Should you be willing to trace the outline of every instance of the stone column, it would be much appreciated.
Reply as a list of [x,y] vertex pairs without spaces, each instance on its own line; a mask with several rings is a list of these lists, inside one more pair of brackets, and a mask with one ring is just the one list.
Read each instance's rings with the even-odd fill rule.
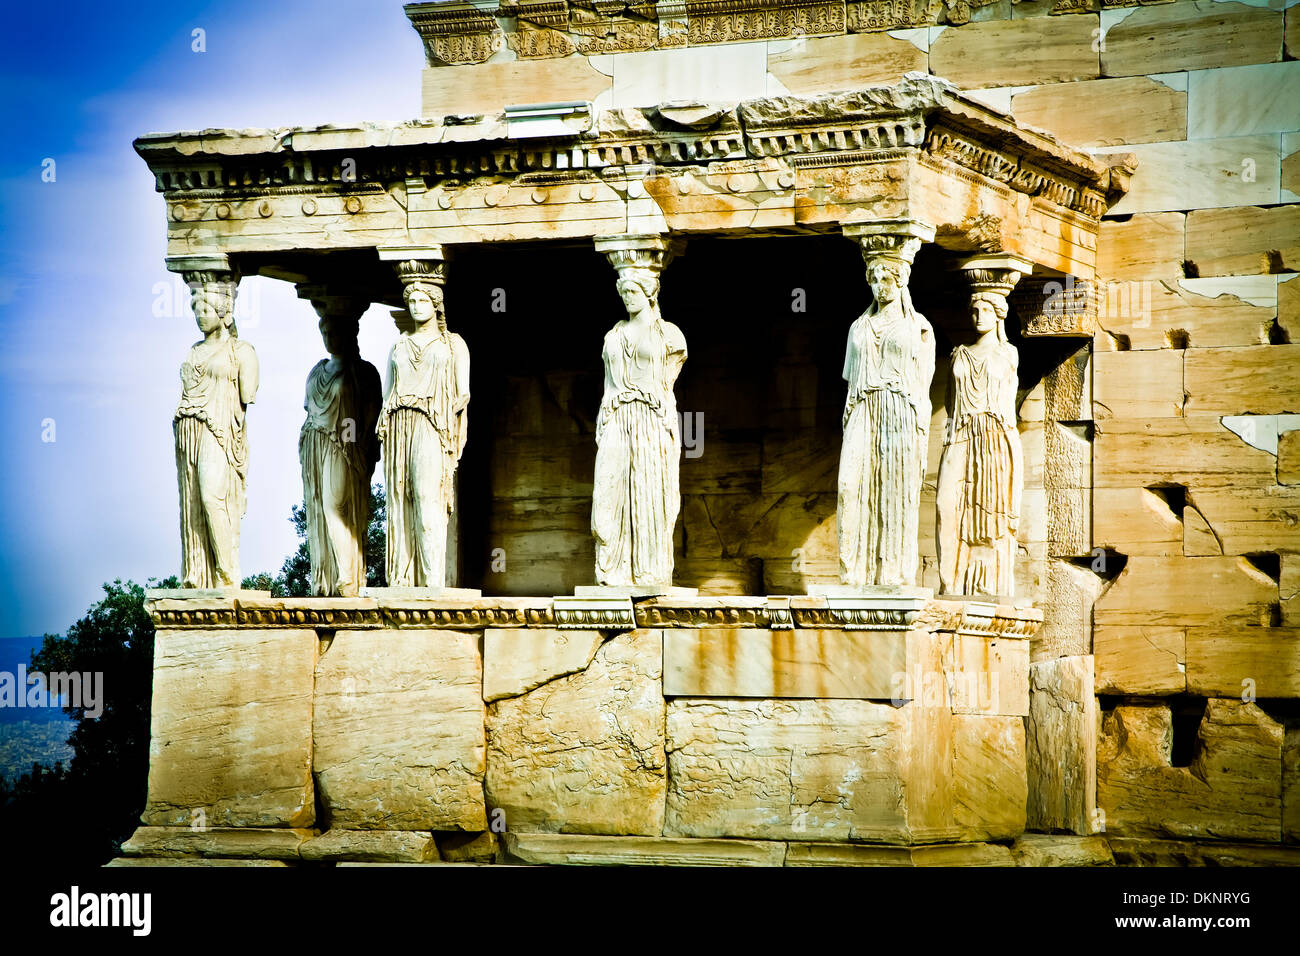
[[843,224],[843,234],[859,243],[874,299],[849,330],[843,373],[848,386],[842,424],[844,433],[838,479],[837,520],[841,581],[850,591],[885,585],[892,588],[915,586],[919,566],[918,530],[921,489],[925,472],[931,411],[929,393],[935,362],[935,337],[930,323],[913,308],[908,288],[911,264],[922,243],[933,239],[934,227],[911,219]]
[[387,493],[387,541],[386,568],[388,587],[446,589],[455,560],[455,473],[467,440],[467,409],[469,401],[469,352],[462,337],[448,329],[443,296],[448,252],[440,245],[379,248],[380,260],[393,261],[403,288],[406,311],[393,313],[401,335],[391,351],[384,377],[384,401],[376,431],[383,446],[384,474]]
[[947,421],[938,476],[936,536],[941,594],[1013,596],[1015,563],[1024,479],[1023,453],[1017,422],[1018,350],[1007,341],[1005,324],[1008,312],[1007,297],[1021,275],[1031,272],[1032,264],[1010,255],[986,255],[965,260],[960,264],[971,286],[970,313],[975,339],[972,344],[955,346],[946,394]]
[[620,235],[595,238],[595,245],[617,271],[617,287],[627,313],[605,336],[602,355],[605,369],[604,392],[596,424],[597,449],[593,492],[592,525],[596,555],[595,574],[598,586],[623,588],[641,593],[661,593],[671,586],[674,562],[673,534],[680,507],[679,472],[680,450],[679,422],[673,387],[687,356],[686,340],[677,326],[661,317],[658,300],[660,273],[681,246],[661,235]]
[[241,584],[239,556],[240,527],[246,504],[245,488],[248,458],[245,427],[246,409],[255,400],[258,383],[258,363],[253,347],[239,339],[233,313],[239,276],[226,255],[175,256],[167,259],[168,270],[181,273],[191,291],[193,312],[204,338],[191,348],[181,367],[181,397],[173,421],[180,505],[183,587],[198,589],[238,589]]

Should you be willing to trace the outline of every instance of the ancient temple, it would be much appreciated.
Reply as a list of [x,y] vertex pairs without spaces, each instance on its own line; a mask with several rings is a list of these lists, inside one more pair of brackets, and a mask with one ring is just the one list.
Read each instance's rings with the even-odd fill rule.
[[[1283,14],[1255,6],[1226,26],[1187,0],[1156,7],[811,0],[647,3],[505,0],[406,5],[425,52],[424,117],[400,124],[149,134],[135,141],[167,208],[167,265],[190,283],[203,340],[185,361],[176,438],[186,588],[149,595],[157,631],[148,805],[120,863],[156,858],[427,862],[983,865],[1208,859],[1216,852],[1280,862],[1300,835],[1300,725],[1282,702],[1300,696],[1293,553],[1300,401],[1289,343],[1297,231],[1241,184],[1170,195],[1168,152],[1141,149],[1165,129],[1226,121],[1206,77],[1256,65],[1175,63],[1214,29],[1282,38]],[[302,413],[256,406],[257,357],[228,319],[241,278],[293,282],[322,335],[301,448],[312,534],[314,598],[238,590],[239,521],[257,415]],[[388,588],[366,588],[348,539],[372,471],[390,491]],[[355,357],[356,322],[372,302],[393,309],[393,360],[379,371]],[[1300,122],[1281,107],[1251,121],[1293,146]],[[1137,38],[1149,20],[1195,40],[1159,53]],[[1290,244],[1262,259],[1252,250],[1291,229]],[[1275,160],[1270,204],[1290,196]]]

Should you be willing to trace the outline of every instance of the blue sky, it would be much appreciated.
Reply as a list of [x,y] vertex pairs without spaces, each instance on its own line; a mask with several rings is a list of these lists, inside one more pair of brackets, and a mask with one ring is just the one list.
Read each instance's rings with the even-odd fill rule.
[[[185,301],[169,302],[174,278],[164,269],[165,205],[130,142],[142,132],[403,120],[418,116],[422,49],[397,0],[195,3],[146,1],[127,4],[64,2],[51,7],[13,5],[0,38],[0,107],[7,142],[0,159],[0,427],[5,451],[0,493],[0,638],[63,631],[99,597],[102,581],[174,574],[179,564],[177,496],[171,419],[179,394],[178,367],[198,333]],[[259,351],[263,385],[249,417],[250,473],[242,552],[242,571],[275,570],[296,545],[288,509],[302,499],[296,449],[305,374],[323,354],[310,307],[287,284],[248,278],[241,283],[239,333]],[[396,332],[386,311],[375,306],[362,322],[362,354],[379,367]],[[191,50],[195,28],[206,31],[206,53]],[[41,181],[45,159],[55,160],[55,181]]]

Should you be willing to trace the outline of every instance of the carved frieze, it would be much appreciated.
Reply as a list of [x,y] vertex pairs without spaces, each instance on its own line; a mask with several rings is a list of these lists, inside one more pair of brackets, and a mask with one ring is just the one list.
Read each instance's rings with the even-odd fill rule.
[[1020,320],[1022,334],[1032,336],[1071,337],[1092,337],[1097,327],[1098,305],[1096,287],[1092,281],[1072,276],[1053,277],[1031,276],[1023,279],[1009,299]]
[[845,5],[843,0],[787,0],[778,4],[762,3],[755,0],[687,0],[688,40],[693,45],[795,37],[845,33]]
[[484,62],[505,46],[504,34],[492,13],[470,3],[454,0],[450,2],[415,4],[406,6],[406,13],[425,46],[427,63],[431,66],[471,64]]
[[847,3],[846,24],[848,32],[872,32],[900,28],[924,26],[936,23],[943,3],[939,0],[851,0]]

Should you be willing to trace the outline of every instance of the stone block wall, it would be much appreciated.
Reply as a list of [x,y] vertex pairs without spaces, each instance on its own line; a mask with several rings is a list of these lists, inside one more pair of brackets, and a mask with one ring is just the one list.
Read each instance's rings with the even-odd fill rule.
[[[770,38],[747,43],[537,59],[516,43],[483,64],[425,69],[425,114],[498,109],[511,102],[590,98],[601,109],[691,97],[736,99],[893,83],[913,69],[942,77],[1068,144],[1139,158],[1129,193],[1106,215],[1098,242],[1099,326],[1095,338],[1052,371],[1021,411],[1027,447],[1043,444],[1042,490],[1026,492],[1026,514],[1044,525],[1021,555],[1045,579],[1029,583],[1047,617],[1033,651],[1038,707],[1030,707],[1031,826],[1084,833],[1296,842],[1300,797],[1286,743],[1299,732],[1300,664],[1300,291],[1300,6],[1192,0],[1150,5],[997,1],[971,8],[968,21],[937,5],[907,24],[848,15],[842,35]],[[1241,762],[1264,791],[1223,786],[1204,768]],[[1078,778],[1060,780],[1059,754],[1078,754]],[[1063,712],[1061,694],[1077,695]]]
[[149,607],[158,624],[149,796],[140,829],[124,848],[127,860],[261,859],[288,862],[485,862],[508,857],[523,862],[740,862],[782,864],[788,852],[863,855],[863,861],[1011,862],[1007,844],[1025,830],[1027,792],[1024,718],[1028,709],[1029,637],[1041,623],[1038,611],[921,599],[866,610],[837,608],[824,598],[653,599],[627,603],[614,622],[559,615],[552,599],[487,599],[461,602],[267,598],[243,591],[240,597],[154,600]]

